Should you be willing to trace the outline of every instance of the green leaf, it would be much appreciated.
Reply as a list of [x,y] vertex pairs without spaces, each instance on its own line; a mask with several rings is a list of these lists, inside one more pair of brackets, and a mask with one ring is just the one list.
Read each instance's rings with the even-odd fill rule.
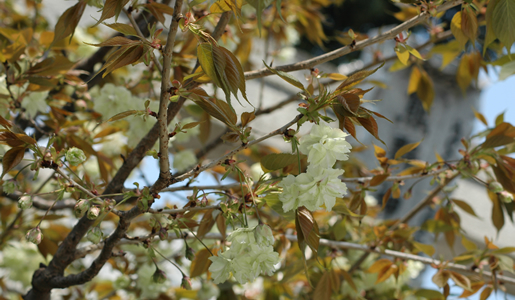
[[73,36],[74,31],[80,20],[84,12],[85,7],[88,1],[81,0],[76,4],[65,11],[60,17],[55,26],[54,34],[54,38],[51,45],[65,38],[70,35],[71,35],[70,41]]
[[332,295],[332,290],[331,286],[330,273],[328,272],[324,272],[319,281],[316,287],[313,295],[313,299],[328,300],[330,300]]
[[462,30],[462,12],[460,11],[455,14],[451,21],[451,30],[455,38],[459,43],[462,48],[467,44],[468,39],[465,35]]
[[424,298],[430,300],[441,300],[445,299],[444,295],[438,291],[434,290],[424,289],[420,289],[415,292],[415,296]]
[[284,211],[282,207],[283,203],[282,202],[279,198],[279,193],[269,193],[264,197],[262,198],[270,208],[287,220],[291,221],[295,219],[295,214],[293,211],[285,212]]
[[464,201],[456,199],[451,199],[452,202],[464,211],[471,215],[476,217],[479,218],[476,214],[472,207],[467,203]]
[[421,142],[420,140],[419,142],[405,145],[400,148],[395,154],[394,159],[397,159],[407,153],[415,149]]
[[277,75],[287,82],[296,87],[305,91],[305,89],[301,82],[298,79],[291,75],[285,72],[276,70],[270,67],[263,61],[264,65],[273,73]]
[[260,162],[262,167],[267,170],[264,171],[273,171],[281,169],[287,166],[298,162],[298,158],[297,154],[279,153],[273,153],[267,155],[262,158]]
[[515,73],[515,60],[508,63],[504,64],[501,68],[499,75],[499,80],[504,80]]
[[484,56],[489,45],[497,38],[493,29],[492,22],[493,22],[492,17],[493,19],[493,12],[499,0],[489,0],[485,16],[486,18],[486,32],[485,39],[483,47],[483,56]]
[[507,49],[509,54],[512,45],[515,41],[515,0],[500,0],[495,6],[493,11],[492,20],[492,28],[496,36],[504,45]]
[[[262,13],[264,9],[270,5],[273,1],[274,0],[246,0],[248,4],[249,4],[256,9],[256,16],[258,24],[259,35],[261,36],[262,22]],[[280,8],[279,11],[280,13]]]
[[384,66],[385,62],[383,62],[380,66],[373,70],[364,70],[356,72],[351,75],[344,81],[340,84],[336,90],[337,91],[343,89],[349,89],[354,86],[358,84],[363,80],[369,76],[373,74],[379,69]]
[[404,45],[400,45],[394,49],[397,56],[400,61],[405,65],[407,65],[409,58],[409,53],[405,46]]
[[434,247],[430,245],[424,244],[417,242],[412,242],[412,243],[418,250],[431,257],[432,256],[434,255],[435,251]]

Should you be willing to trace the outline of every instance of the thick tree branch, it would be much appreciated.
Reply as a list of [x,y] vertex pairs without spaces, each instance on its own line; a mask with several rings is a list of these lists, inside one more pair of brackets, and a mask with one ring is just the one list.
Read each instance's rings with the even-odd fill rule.
[[[389,39],[392,39],[400,33],[409,29],[427,20],[431,15],[427,10],[418,15],[388,31],[372,38],[357,42],[354,46],[345,46],[322,55],[306,60],[287,65],[278,66],[273,69],[285,72],[290,72],[300,70],[313,68],[317,65],[330,61],[348,54],[355,51],[368,47],[374,44],[382,42]],[[272,75],[275,74],[266,68],[245,72],[245,78],[248,80]],[[463,3],[463,0],[454,0],[445,3],[437,7],[437,12],[442,12],[459,5]]]

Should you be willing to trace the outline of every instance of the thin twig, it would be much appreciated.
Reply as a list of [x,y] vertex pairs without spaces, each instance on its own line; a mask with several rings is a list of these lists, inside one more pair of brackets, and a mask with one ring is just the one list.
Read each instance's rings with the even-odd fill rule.
[[[388,31],[371,38],[360,41],[353,46],[346,46],[316,57],[306,60],[287,65],[281,65],[272,69],[285,72],[290,72],[300,70],[313,68],[317,65],[330,61],[348,54],[355,51],[368,47],[374,44],[382,42],[389,39],[392,39],[400,33],[409,29],[427,20],[432,15],[427,10]],[[245,78],[248,80],[273,75],[274,73],[266,68],[245,72]],[[463,0],[452,0],[444,3],[436,8],[436,12],[442,12],[459,5],[463,3]]]
[[[123,10],[124,12],[127,16],[130,22],[136,31],[139,37],[145,40],[146,39],[144,35],[140,29],[131,12],[130,14],[125,8]],[[163,70],[163,68],[160,63],[158,59],[155,55],[151,54],[154,63],[159,72],[162,74]]]

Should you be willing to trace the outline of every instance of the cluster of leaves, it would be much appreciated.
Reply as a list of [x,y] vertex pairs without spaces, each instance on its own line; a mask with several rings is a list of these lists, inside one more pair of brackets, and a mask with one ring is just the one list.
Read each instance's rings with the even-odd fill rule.
[[[463,289],[462,298],[479,292],[484,300],[496,289],[505,289],[503,272],[513,272],[512,247],[500,248],[487,238],[482,246],[466,238],[458,210],[477,216],[469,202],[451,197],[448,185],[458,176],[472,178],[484,186],[493,205],[492,222],[499,232],[505,224],[505,214],[513,221],[513,196],[515,189],[515,127],[500,116],[491,127],[478,111],[474,114],[488,128],[469,139],[462,139],[461,160],[449,161],[437,154],[435,163],[403,158],[422,143],[407,144],[391,155],[381,147],[373,146],[378,167],[369,170],[356,159],[337,163],[349,185],[349,194],[338,197],[332,211],[311,211],[303,207],[284,213],[278,183],[285,177],[307,171],[307,157],[299,153],[300,128],[323,122],[336,122],[357,141],[357,127],[361,127],[382,143],[376,118],[389,119],[367,107],[366,93],[379,83],[368,78],[385,65],[378,54],[370,66],[351,74],[325,73],[313,65],[388,39],[388,32],[373,40],[351,29],[341,37],[333,37],[346,45],[336,52],[286,66],[273,67],[268,55],[262,69],[250,59],[257,37],[264,37],[279,50],[293,42],[286,32],[294,31],[319,45],[330,38],[322,32],[324,17],[319,10],[333,3],[322,0],[251,0],[177,1],[175,8],[153,1],[105,0],[94,25],[84,31],[78,24],[93,1],[80,0],[63,13],[52,30],[40,12],[43,3],[27,0],[27,12],[18,12],[14,1],[7,1],[0,13],[0,58],[3,74],[0,83],[0,142],[3,148],[0,250],[15,247],[33,255],[25,260],[44,262],[48,267],[32,270],[0,280],[2,290],[9,294],[15,277],[28,288],[27,299],[46,298],[53,288],[66,288],[67,298],[96,294],[99,298],[137,297],[147,299],[237,297],[236,283],[213,285],[209,258],[230,246],[226,238],[234,230],[264,223],[271,227],[275,239],[274,250],[283,258],[274,276],[263,276],[263,298],[332,299],[408,299],[446,299],[453,283]],[[435,87],[423,61],[434,55],[443,55],[442,69],[459,58],[456,74],[457,85],[465,92],[486,65],[501,66],[501,79],[515,73],[510,49],[514,41],[515,0],[476,0],[472,1],[403,1],[396,16],[402,23],[396,37],[390,72],[411,67],[407,93],[417,95],[428,113],[433,102]],[[247,95],[247,79],[274,75],[298,89],[296,119],[277,118],[286,125],[258,139],[249,125],[259,126],[259,116],[283,107],[292,99],[264,109],[258,106],[254,95]],[[436,208],[435,217],[418,226],[408,226],[413,213],[399,220],[379,220],[379,214],[391,198],[402,198]],[[178,161],[184,152],[193,155],[192,167],[182,173],[162,168],[155,183],[142,176],[133,188],[125,183],[146,154],[163,166],[171,158]],[[443,236],[452,249],[460,241],[465,250],[447,261],[428,260],[419,254],[437,258],[437,249],[414,238],[421,231]],[[413,261],[426,263],[438,270],[432,280],[442,291],[408,288],[409,278],[421,270]],[[100,111],[97,100],[128,96],[141,103],[122,112]],[[406,30],[429,17],[430,40],[422,46],[412,45]],[[428,197],[411,194],[414,185],[403,187],[409,180],[430,177],[433,188]],[[461,7],[452,19],[448,36],[437,19],[443,11],[460,3]],[[261,143],[269,137],[280,135],[293,146],[291,154]],[[234,150],[208,163],[202,158],[225,140]],[[187,199],[181,208],[166,202],[164,208],[156,209],[158,198],[176,198],[174,191],[184,191]],[[239,113],[231,100],[241,95],[256,110]],[[115,279],[95,278],[101,267],[112,269]],[[382,200],[374,201],[369,194],[381,186],[387,187]],[[102,95],[97,85],[107,87],[116,86],[120,95]],[[150,125],[146,134],[135,135],[139,119]],[[197,180],[207,174],[218,184],[204,187]],[[228,130],[216,138],[210,128],[222,124]],[[307,84],[288,72],[305,69]],[[80,62],[79,47],[89,47],[90,56]],[[490,62],[486,48],[502,54],[498,60]],[[180,287],[171,285],[166,276],[182,278]],[[79,258],[89,255],[97,258],[91,266]],[[24,237],[36,244],[40,256],[36,256]],[[17,267],[2,262],[1,267],[14,274]],[[3,262],[9,261],[15,252],[4,251]],[[180,249],[169,246],[172,240],[180,240]],[[141,140],[131,150],[126,141]],[[257,291],[249,284],[245,296]],[[100,29],[113,29],[109,38]],[[168,88],[155,92],[159,83]],[[225,100],[218,97],[217,90],[223,91]],[[435,45],[452,35],[454,39]],[[485,37],[478,35],[484,25]],[[131,22],[124,22],[122,11]],[[159,138],[160,151],[154,147]],[[170,129],[165,125],[175,119]]]

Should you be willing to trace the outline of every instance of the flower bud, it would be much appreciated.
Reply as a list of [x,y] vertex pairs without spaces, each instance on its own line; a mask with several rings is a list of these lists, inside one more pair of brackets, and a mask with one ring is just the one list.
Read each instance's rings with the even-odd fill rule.
[[274,244],[274,239],[272,230],[269,225],[263,224],[257,225],[254,231],[254,236],[256,240],[256,242],[260,245],[266,246],[270,246]]
[[187,246],[186,245],[185,256],[188,260],[193,261],[193,260],[195,256],[195,252],[191,247]]
[[39,227],[37,227],[28,231],[26,235],[26,239],[30,242],[36,244],[40,244],[43,238],[43,235]]
[[16,189],[16,182],[12,180],[9,180],[5,181],[2,187],[4,192],[7,194],[9,194],[13,193]]
[[167,240],[168,238],[168,232],[165,228],[161,228],[159,231],[159,238],[162,240]]
[[491,191],[495,193],[499,193],[503,191],[504,189],[500,183],[495,181],[494,182],[490,182],[488,187],[490,191]]
[[103,233],[99,227],[93,227],[88,231],[87,236],[86,236],[88,240],[94,244],[98,244],[101,240],[103,236]]
[[512,194],[506,191],[503,191],[499,193],[499,196],[500,200],[506,203],[512,203],[514,198]]
[[191,279],[187,276],[183,276],[183,278],[181,284],[181,288],[188,290],[191,290],[192,289],[191,284]]
[[97,218],[99,216],[100,212],[100,208],[96,206],[91,206],[93,207],[90,207],[87,214],[87,218],[91,220],[93,220]]
[[82,163],[87,159],[83,151],[82,150],[75,147],[71,147],[73,148],[68,149],[65,156],[67,161],[73,166],[76,166]]
[[155,272],[152,277],[152,278],[155,283],[159,283],[161,284],[165,282],[167,278],[166,277],[166,273],[161,270],[157,268]]
[[24,210],[32,207],[33,201],[31,196],[23,196],[19,199],[18,204],[19,208]]
[[86,200],[82,199],[80,199],[76,204],[74,207],[74,213],[77,218],[82,217],[83,214],[88,210],[90,206],[90,202]]

